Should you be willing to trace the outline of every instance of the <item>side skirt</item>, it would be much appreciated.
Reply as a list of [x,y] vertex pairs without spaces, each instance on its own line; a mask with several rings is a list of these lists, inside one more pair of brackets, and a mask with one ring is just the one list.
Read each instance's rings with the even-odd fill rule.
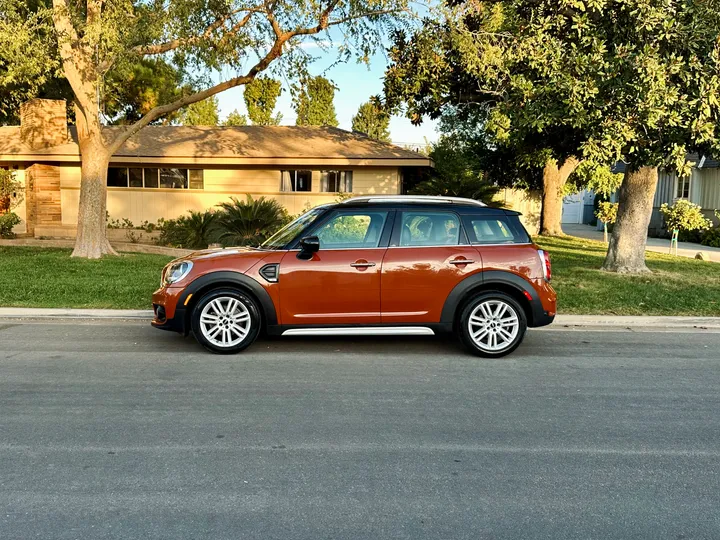
[[372,336],[395,335],[401,336],[406,335],[435,335],[435,333],[431,328],[420,326],[406,326],[404,327],[342,327],[312,328],[295,328],[284,330],[281,335],[286,336]]

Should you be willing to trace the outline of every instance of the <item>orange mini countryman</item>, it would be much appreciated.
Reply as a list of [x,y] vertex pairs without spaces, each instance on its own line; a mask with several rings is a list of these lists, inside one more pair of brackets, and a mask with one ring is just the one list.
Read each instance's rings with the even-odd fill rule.
[[251,345],[262,331],[269,335],[430,335],[441,332],[455,332],[473,354],[498,358],[518,348],[528,328],[551,324],[556,312],[556,293],[550,285],[551,268],[548,254],[534,245],[515,211],[490,208],[474,200],[443,197],[389,196],[363,196],[311,209],[256,248],[232,248],[202,251],[174,261],[163,269],[161,288],[153,294],[154,327],[188,334],[191,330],[199,342],[213,353],[236,353]]

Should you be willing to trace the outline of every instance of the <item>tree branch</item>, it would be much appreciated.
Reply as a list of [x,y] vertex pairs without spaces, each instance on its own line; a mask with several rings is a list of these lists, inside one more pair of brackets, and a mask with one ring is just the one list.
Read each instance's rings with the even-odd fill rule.
[[247,14],[224,35],[237,33],[237,31],[248,23],[252,14],[261,12],[265,10],[267,2],[263,2],[262,4],[252,8],[240,8],[222,16],[217,19],[204,30],[202,34],[186,38],[173,39],[163,43],[152,45],[133,47],[133,52],[142,56],[146,56],[162,54],[186,45],[191,45],[202,42],[210,38],[215,31],[221,27],[236,14],[247,11]]

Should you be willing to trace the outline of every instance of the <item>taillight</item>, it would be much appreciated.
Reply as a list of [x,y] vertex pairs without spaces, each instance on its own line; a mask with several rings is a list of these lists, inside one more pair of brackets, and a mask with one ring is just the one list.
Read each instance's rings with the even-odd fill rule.
[[550,256],[548,252],[544,250],[538,250],[538,254],[539,254],[542,266],[544,279],[549,282],[552,277],[552,273]]

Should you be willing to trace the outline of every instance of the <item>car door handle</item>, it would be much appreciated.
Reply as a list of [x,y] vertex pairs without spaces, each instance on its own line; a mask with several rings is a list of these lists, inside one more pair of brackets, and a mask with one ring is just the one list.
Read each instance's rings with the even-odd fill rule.
[[350,266],[356,268],[363,268],[372,267],[376,266],[376,263],[372,262],[357,262],[355,263],[351,263]]
[[472,264],[476,262],[474,260],[464,259],[460,259],[458,260],[454,260],[450,261],[449,260],[450,264],[457,265],[461,265]]

